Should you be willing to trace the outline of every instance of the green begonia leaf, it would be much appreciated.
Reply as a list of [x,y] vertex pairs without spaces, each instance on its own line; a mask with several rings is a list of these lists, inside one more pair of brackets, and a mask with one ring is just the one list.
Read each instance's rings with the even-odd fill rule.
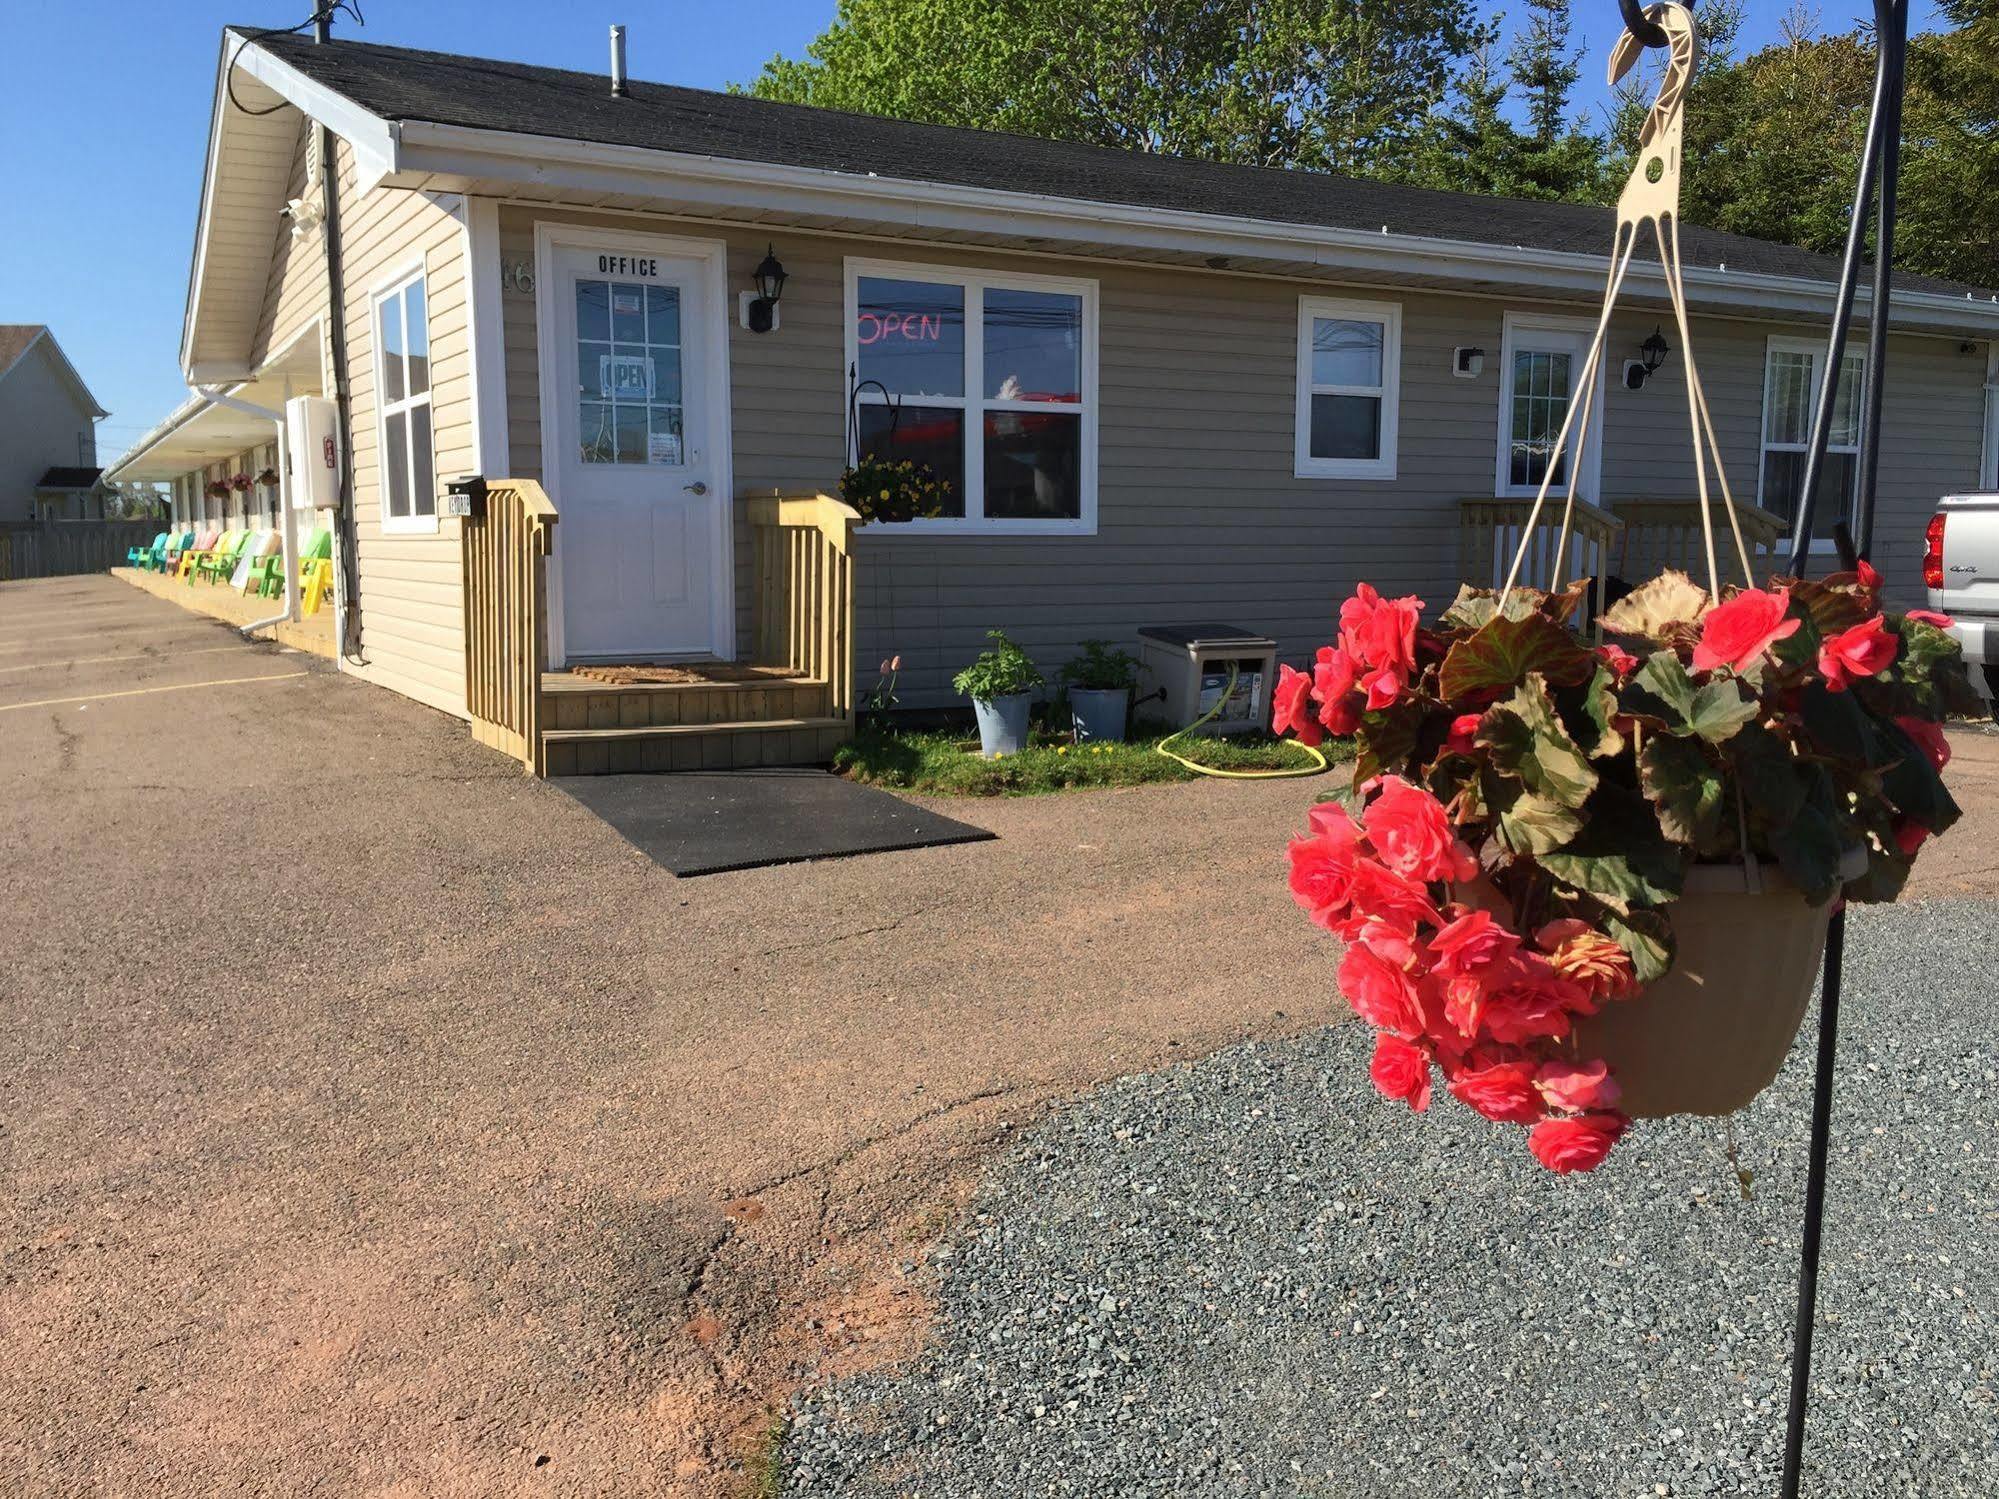
[[1578,685],[1589,677],[1596,660],[1568,631],[1542,614],[1491,619],[1474,633],[1451,647],[1442,665],[1439,680],[1440,695],[1455,700],[1477,693],[1503,691],[1521,684],[1530,672],[1538,672],[1550,683]]
[[1677,898],[1683,887],[1687,853],[1666,841],[1652,806],[1634,791],[1605,783],[1584,809],[1587,820],[1579,836],[1564,848],[1541,856],[1541,867],[1556,878],[1596,896],[1615,911],[1626,912],[1634,906],[1660,906]]
[[1695,740],[1656,735],[1645,741],[1639,755],[1640,786],[1658,811],[1662,831],[1668,840],[1704,850],[1715,842],[1724,800],[1722,774]]
[[1662,721],[1672,733],[1697,736],[1716,744],[1730,737],[1756,715],[1756,703],[1733,677],[1717,677],[1697,689],[1683,664],[1672,650],[1662,650],[1649,657],[1633,676],[1624,705],[1633,712]]
[[1625,913],[1606,911],[1601,918],[1604,929],[1624,950],[1633,962],[1636,979],[1642,984],[1649,984],[1663,977],[1671,968],[1675,947],[1671,923],[1664,912],[1640,909]]
[[1501,771],[1520,780],[1530,794],[1569,808],[1580,808],[1598,783],[1598,775],[1566,730],[1548,694],[1545,681],[1539,673],[1531,673],[1509,700],[1490,709],[1480,723],[1477,740],[1491,751],[1492,763]]

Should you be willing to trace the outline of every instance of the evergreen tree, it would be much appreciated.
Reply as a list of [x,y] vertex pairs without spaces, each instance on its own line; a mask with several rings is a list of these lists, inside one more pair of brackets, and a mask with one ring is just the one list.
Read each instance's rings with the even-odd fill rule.
[[1579,51],[1570,51],[1571,22],[1567,0],[1527,0],[1530,17],[1522,34],[1516,41],[1509,60],[1515,82],[1524,97],[1530,139],[1543,150],[1557,146],[1570,129],[1569,110],[1571,93],[1580,76]]

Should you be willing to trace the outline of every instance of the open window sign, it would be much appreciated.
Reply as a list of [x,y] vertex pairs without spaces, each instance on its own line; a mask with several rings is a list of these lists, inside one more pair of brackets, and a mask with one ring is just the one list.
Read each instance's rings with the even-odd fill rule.
[[599,356],[600,387],[612,400],[637,403],[650,401],[655,390],[654,361],[650,356],[605,354]]

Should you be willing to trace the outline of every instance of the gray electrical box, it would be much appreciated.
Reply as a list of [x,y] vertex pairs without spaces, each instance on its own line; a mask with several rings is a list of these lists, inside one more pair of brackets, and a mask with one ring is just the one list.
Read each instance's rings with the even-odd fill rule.
[[1189,725],[1222,703],[1219,713],[1199,731],[1208,735],[1268,731],[1270,716],[1270,693],[1275,674],[1275,641],[1226,624],[1210,622],[1184,626],[1157,626],[1141,628],[1141,696],[1163,691],[1162,716],[1177,727]]

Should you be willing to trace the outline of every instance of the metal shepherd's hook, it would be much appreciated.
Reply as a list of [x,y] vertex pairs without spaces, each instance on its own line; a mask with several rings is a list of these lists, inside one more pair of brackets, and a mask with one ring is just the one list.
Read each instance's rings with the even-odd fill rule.
[[[1698,54],[1698,35],[1690,8],[1674,0],[1638,12],[1635,0],[1620,0],[1629,26],[1612,49],[1607,80],[1614,86],[1628,74],[1650,44],[1669,51],[1658,93],[1641,127],[1633,169],[1619,197],[1610,271],[1594,335],[1502,591],[1502,605],[1514,586],[1558,472],[1556,457],[1566,451],[1579,454],[1586,449],[1595,412],[1597,383],[1614,306],[1636,250],[1641,226],[1651,226],[1680,337],[1710,593],[1719,598],[1721,574],[1710,515],[1709,463],[1726,506],[1743,580],[1753,586],[1754,578],[1698,370],[1686,304],[1679,239],[1679,197],[1686,99]],[[1572,524],[1581,464],[1566,463],[1565,506],[1549,584],[1558,587]]]

